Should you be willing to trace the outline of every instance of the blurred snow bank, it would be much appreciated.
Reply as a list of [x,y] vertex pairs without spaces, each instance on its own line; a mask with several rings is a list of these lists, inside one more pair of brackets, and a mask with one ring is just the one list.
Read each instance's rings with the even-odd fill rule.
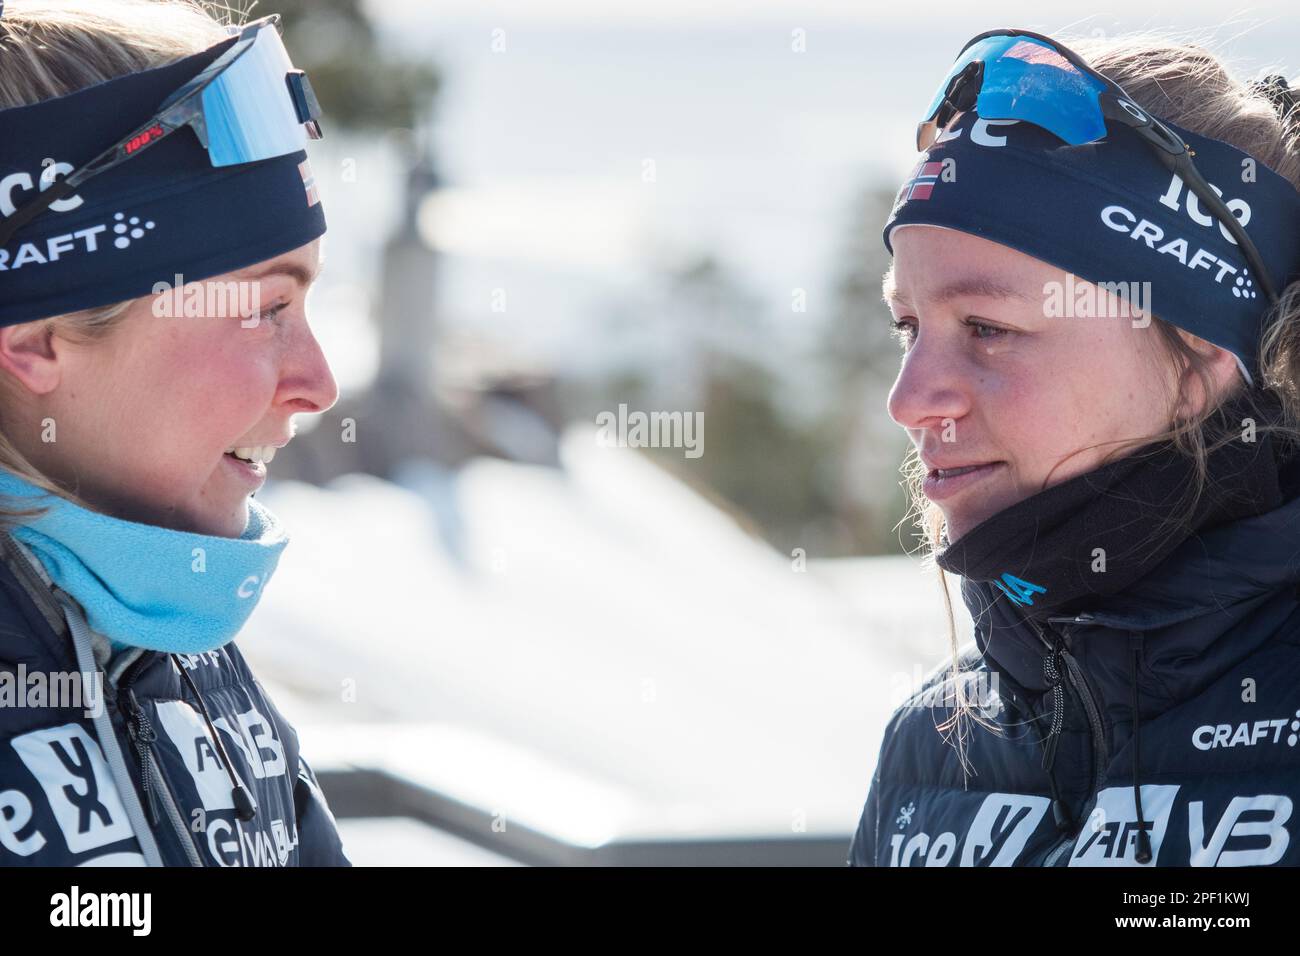
[[289,719],[302,722],[302,751],[310,759],[393,765],[508,814],[597,842],[612,833],[675,836],[702,834],[851,834],[861,809],[886,721],[903,689],[940,661],[948,643],[939,586],[911,557],[809,563],[806,571],[738,528],[726,514],[632,450],[599,447],[590,427],[574,427],[563,436],[562,471],[483,458],[454,473],[410,460],[396,484],[354,473],[321,488],[298,482],[269,482],[260,497],[290,528],[291,542],[239,644]]

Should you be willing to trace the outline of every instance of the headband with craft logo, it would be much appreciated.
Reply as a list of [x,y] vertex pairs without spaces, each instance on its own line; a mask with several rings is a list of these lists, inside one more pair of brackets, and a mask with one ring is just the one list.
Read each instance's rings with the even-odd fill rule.
[[[884,242],[892,255],[891,232],[904,224],[933,224],[976,235],[1018,250],[1124,296],[1135,291],[1150,301],[1138,303],[1152,314],[1235,354],[1247,382],[1257,381],[1259,339],[1271,304],[1252,278],[1247,262],[1228,232],[1130,129],[1116,125],[1104,140],[1075,147],[1027,122],[982,119],[972,111],[963,115],[929,148],[903,184],[884,228]],[[1197,168],[1220,194],[1258,248],[1277,291],[1300,276],[1300,194],[1284,177],[1235,147],[1164,122],[1193,149]]]
[[[83,183],[76,193],[53,204],[0,247],[0,325],[9,325],[150,295],[158,283],[172,284],[178,274],[188,283],[247,267],[308,244],[326,231],[326,222],[305,149],[256,162],[216,167],[191,127],[167,135],[133,158]],[[152,118],[166,99],[240,39],[234,36],[208,49],[165,66],[124,76],[49,101],[0,111],[0,225],[29,199],[91,160]]]

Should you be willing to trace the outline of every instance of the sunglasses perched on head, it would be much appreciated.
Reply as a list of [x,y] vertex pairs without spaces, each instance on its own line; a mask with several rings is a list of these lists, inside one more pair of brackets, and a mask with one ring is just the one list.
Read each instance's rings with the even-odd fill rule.
[[1258,250],[1236,217],[1192,163],[1192,151],[1175,132],[1132,100],[1118,84],[1091,68],[1082,58],[1050,37],[1022,30],[995,30],[981,34],[968,41],[936,91],[917,130],[917,149],[926,152],[957,116],[973,110],[983,119],[1024,121],[1044,129],[1073,146],[1104,140],[1110,123],[1120,123],[1142,137],[1166,167],[1178,176],[1231,235],[1244,255],[1258,283],[1273,305],[1279,299]]
[[81,167],[43,189],[40,194],[0,223],[0,247],[9,241],[16,232],[60,200],[72,195],[87,181],[130,160],[185,126],[193,129],[214,168],[249,163],[295,153],[305,148],[309,139],[323,138],[319,122],[320,108],[305,72],[293,68],[278,31],[279,15],[270,15],[241,27],[227,26],[227,32],[240,38],[207,67],[171,94],[160,106],[153,117]]

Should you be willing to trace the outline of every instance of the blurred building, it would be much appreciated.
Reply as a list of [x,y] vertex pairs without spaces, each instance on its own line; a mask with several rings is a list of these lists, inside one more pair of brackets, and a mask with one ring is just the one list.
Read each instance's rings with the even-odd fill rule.
[[438,256],[422,236],[416,217],[424,199],[440,186],[428,137],[419,136],[409,154],[400,221],[384,247],[375,316],[379,334],[379,369],[372,383],[354,394],[344,394],[310,431],[302,433],[276,455],[275,478],[323,484],[343,474],[361,473],[390,478],[402,463],[415,458],[454,468],[479,455],[494,455],[521,461],[556,464],[556,441],[561,421],[553,377],[533,370],[513,369],[463,339],[450,339],[459,350],[455,380],[439,382],[439,346],[444,342],[436,315]]

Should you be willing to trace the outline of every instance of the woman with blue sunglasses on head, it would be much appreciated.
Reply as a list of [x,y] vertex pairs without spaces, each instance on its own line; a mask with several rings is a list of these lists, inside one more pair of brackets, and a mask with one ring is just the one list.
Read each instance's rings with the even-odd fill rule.
[[324,412],[338,399],[338,387],[308,322],[303,299],[319,268],[324,218],[304,146],[320,134],[318,106],[305,75],[292,67],[272,19],[224,26],[197,4],[172,0],[8,0],[0,14],[0,679],[0,866],[348,866],[333,817],[292,727],[267,696],[233,641],[263,593],[290,538],[273,514],[253,498],[276,451],[293,437],[295,414]]
[[922,157],[901,188],[883,234],[894,260],[884,285],[904,354],[887,409],[915,445],[906,468],[918,529],[939,572],[956,573],[975,625],[973,639],[930,676],[887,726],[848,862],[867,866],[1251,866],[1300,864],[1300,564],[1300,107],[1284,77],[1241,84],[1204,48],[1149,40],[1095,39],[1067,45],[1027,31],[995,30],[971,40],[943,79],[917,130]]

